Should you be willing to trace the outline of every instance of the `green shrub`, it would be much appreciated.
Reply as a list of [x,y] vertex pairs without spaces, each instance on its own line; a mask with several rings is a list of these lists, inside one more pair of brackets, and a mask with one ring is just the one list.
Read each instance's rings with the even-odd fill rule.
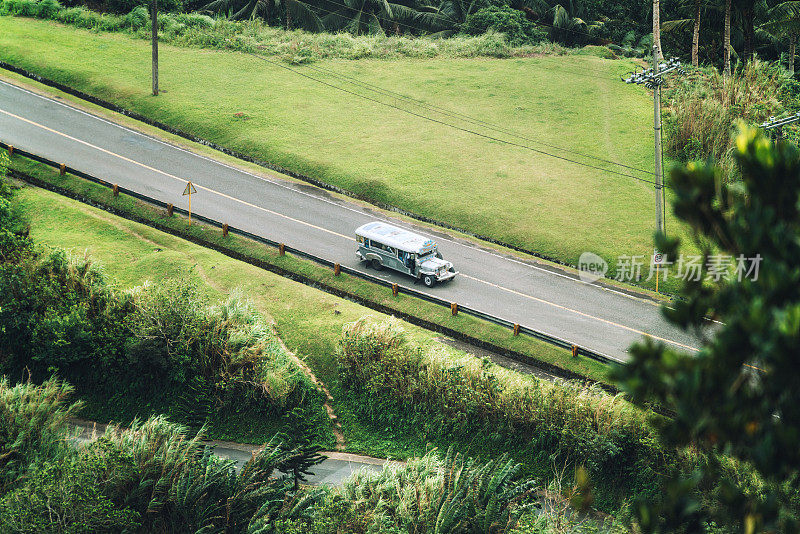
[[0,156],[0,264],[6,262],[12,263],[20,260],[30,249],[31,243],[28,237],[28,227],[24,216],[13,201],[13,192],[6,179],[6,174],[10,161],[6,151],[1,151]]
[[503,457],[484,463],[456,454],[451,447],[442,459],[434,451],[401,465],[387,464],[378,475],[360,471],[344,482],[341,492],[343,498],[350,503],[358,516],[369,518],[371,524],[366,531],[385,532],[471,532],[477,533],[506,532],[514,527],[522,514],[533,507],[532,493],[537,488],[534,481],[520,479],[518,465]]
[[293,465],[314,465],[319,458],[313,451],[288,447],[276,440],[267,443],[237,472],[232,461],[217,458],[203,445],[204,433],[188,434],[186,429],[159,417],[133,423],[128,430],[111,425],[100,437],[86,444],[68,443],[68,421],[78,407],[64,402],[71,389],[68,385],[51,380],[39,386],[29,383],[12,386],[3,378],[0,382],[0,532],[57,532],[72,533],[95,532],[269,532],[273,522],[298,520],[317,499],[318,492],[295,491]]
[[102,15],[97,23],[96,29],[103,31],[111,32],[118,31],[126,26],[124,18],[119,16],[111,15]]
[[60,4],[55,0],[39,0],[37,4],[37,8],[36,17],[44,19],[53,19],[61,8]]
[[553,462],[584,465],[605,492],[606,506],[610,499],[653,491],[659,472],[675,467],[675,454],[661,448],[644,416],[617,396],[608,395],[598,388],[572,383],[554,385],[518,376],[468,358],[455,361],[443,354],[423,350],[409,343],[398,323],[361,320],[345,327],[338,356],[338,367],[343,387],[354,396],[353,408],[358,415],[382,427],[412,428],[422,437],[458,436],[472,443],[480,435],[500,448],[524,448],[532,455],[546,458],[547,467]]
[[688,76],[670,77],[664,93],[664,103],[668,108],[664,118],[665,136],[665,152],[683,162],[711,159],[723,167],[726,175],[736,176],[737,170],[732,157],[734,134],[738,121],[742,120],[753,125],[758,125],[773,114],[777,115],[792,105],[793,100],[791,93],[797,85],[778,63],[766,62],[756,59],[736,69],[732,77],[727,78],[712,67],[691,70]]
[[36,0],[9,0],[7,3],[9,12],[15,15],[33,17],[37,16],[38,10],[38,6]]
[[80,407],[81,403],[66,404],[66,400],[74,389],[68,384],[51,379],[38,386],[29,381],[21,384],[11,385],[6,377],[0,377],[0,496],[11,488],[19,486],[19,482],[32,467],[60,455],[67,446],[65,439],[68,432],[69,419],[74,416]]
[[124,345],[129,336],[125,323],[126,316],[133,310],[129,299],[110,289],[100,268],[86,258],[73,258],[61,250],[46,250],[17,264],[0,264],[0,358],[0,367],[15,371],[26,368],[39,377],[49,374],[51,368],[60,370],[68,377],[83,381],[90,380],[103,381],[109,378],[108,373],[124,360]]
[[149,27],[151,23],[150,20],[150,16],[148,10],[143,6],[137,6],[128,13],[123,19],[125,27],[133,31],[135,31]]
[[183,24],[188,27],[205,28],[210,28],[214,26],[214,19],[206,15],[195,13],[180,13],[175,15],[176,22]]
[[63,9],[56,14],[56,20],[65,24],[75,25],[78,20],[82,15],[85,9],[81,7],[71,7]]
[[546,34],[540,30],[531,22],[526,19],[523,12],[506,6],[488,6],[468,15],[461,29],[464,34],[471,35],[481,35],[490,30],[503,33],[512,45],[525,44],[533,44],[546,39]]
[[130,532],[139,527],[140,514],[128,508],[120,508],[105,494],[102,480],[107,474],[109,466],[97,456],[68,454],[59,457],[35,469],[28,475],[24,485],[4,496],[0,502],[0,531],[22,534],[37,534],[45,532],[55,532],[79,534]]

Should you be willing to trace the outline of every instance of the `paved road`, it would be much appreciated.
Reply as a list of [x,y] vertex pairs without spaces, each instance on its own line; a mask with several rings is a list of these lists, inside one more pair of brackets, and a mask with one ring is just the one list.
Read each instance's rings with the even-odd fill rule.
[[[338,452],[323,452],[324,460],[310,469],[312,475],[306,476],[306,482],[315,485],[339,485],[347,478],[357,471],[365,470],[372,473],[379,473],[388,460]],[[243,467],[252,457],[253,452],[257,450],[258,446],[221,441],[207,442],[213,448],[213,452],[216,456],[234,461],[237,471]],[[76,442],[83,443],[92,441],[103,433],[106,425],[90,425],[88,421],[84,421],[75,424],[80,433],[74,438]]]
[[[354,268],[366,269],[356,261],[353,229],[366,222],[386,217],[368,208],[333,196],[319,189],[273,177],[258,176],[139,133],[67,105],[0,81],[0,140],[24,150],[55,160],[135,191],[181,207],[187,200],[181,194],[190,179],[199,191],[192,199],[192,211]],[[486,250],[476,244],[404,223],[396,223],[435,238],[445,258],[452,261],[461,274],[451,281],[427,292],[564,339],[621,360],[627,359],[627,347],[645,334],[685,350],[696,350],[699,341],[666,323],[655,303],[609,288],[584,283],[559,269]],[[412,279],[383,270],[378,276],[403,285],[413,285]]]

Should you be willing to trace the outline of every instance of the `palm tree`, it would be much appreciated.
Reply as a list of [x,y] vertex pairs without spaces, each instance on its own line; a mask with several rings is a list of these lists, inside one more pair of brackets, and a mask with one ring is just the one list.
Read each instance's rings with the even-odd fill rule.
[[701,12],[701,0],[695,0],[695,5],[693,27],[692,52],[692,65],[696,67],[699,66],[699,40],[700,34]]
[[655,61],[661,61],[663,58],[663,53],[661,45],[660,28],[661,30],[660,17],[660,0],[653,0],[653,37]]
[[687,18],[673,20],[662,23],[661,31],[665,33],[679,31],[687,31],[691,26],[692,37],[691,54],[692,66],[699,66],[700,35],[701,23],[704,17],[708,15],[710,4],[714,4],[716,0],[683,0],[679,6],[679,12],[685,13]]
[[272,14],[283,9],[285,20],[285,27],[292,30],[292,26],[310,31],[321,31],[325,29],[323,22],[311,6],[301,0],[213,0],[201,8],[200,11],[226,15],[234,20],[248,20],[258,18],[269,20]]
[[731,0],[725,0],[724,36],[723,41],[724,69],[724,76],[731,77],[731,17],[732,11]]
[[788,41],[789,46],[788,69],[793,76],[795,72],[795,59],[797,42],[800,35],[800,0],[784,1],[770,9],[768,16],[768,22],[761,25],[761,29],[765,30],[778,39]]

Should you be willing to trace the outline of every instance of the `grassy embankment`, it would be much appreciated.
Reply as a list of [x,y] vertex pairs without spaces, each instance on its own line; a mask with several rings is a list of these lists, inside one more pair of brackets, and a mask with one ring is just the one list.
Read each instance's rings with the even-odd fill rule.
[[[370,313],[379,319],[383,316],[356,304],[262,270],[184,240],[40,189],[24,187],[17,196],[31,223],[32,235],[37,242],[67,248],[77,254],[87,252],[103,264],[106,272],[122,288],[132,287],[148,279],[165,280],[190,277],[198,281],[204,294],[213,299],[237,290],[248,296],[259,311],[274,320],[277,331],[288,347],[303,358],[334,395],[333,406],[340,418],[349,451],[403,457],[423,453],[427,444],[421,439],[397,429],[374,428],[355,416],[340,385],[334,356],[343,325]],[[105,419],[125,420],[151,413],[175,411],[169,399],[134,399],[121,395],[116,399],[91,401],[84,416]],[[211,421],[211,437],[260,443],[277,429],[275,422],[259,424],[246,414],[230,414],[230,418]],[[441,345],[434,334],[407,324],[414,340],[424,346]],[[286,255],[285,260],[299,265],[303,263]],[[445,347],[445,351],[457,356],[461,353]],[[194,225],[193,230],[205,232],[199,225]]]
[[136,218],[166,226],[183,235],[188,235],[237,253],[343,291],[401,314],[411,315],[445,328],[457,331],[531,358],[533,363],[541,362],[574,372],[596,381],[606,381],[607,367],[585,357],[573,358],[569,352],[526,336],[513,336],[510,330],[463,314],[453,317],[448,309],[402,294],[394,298],[389,289],[343,274],[339,277],[334,276],[332,270],[290,255],[280,256],[275,249],[233,235],[223,238],[218,229],[195,223],[189,227],[184,217],[167,218],[164,211],[121,194],[116,198],[109,189],[69,175],[65,178],[49,167],[16,156],[12,162],[12,167],[59,187],[65,188],[82,198],[105,205]]
[[[647,184],[471,135],[318,84],[282,68],[236,52],[162,46],[160,80],[166,92],[156,99],[149,96],[149,59],[147,43],[123,34],[96,33],[32,19],[0,17],[0,58],[229,147],[337,185],[370,200],[391,204],[573,264],[583,251],[591,250],[609,259],[613,270],[618,254],[650,254],[652,229],[652,188]],[[529,138],[649,170],[652,160],[650,99],[642,89],[621,84],[618,77],[634,67],[630,60],[610,61],[586,54],[493,60],[469,59],[326,60],[292,68],[358,92],[366,91],[313,69],[321,67],[460,113],[466,113],[525,134]],[[378,97],[385,102],[482,132],[521,141],[476,125],[446,117],[397,99]],[[533,147],[590,163],[594,161],[522,140]],[[674,232],[678,226],[669,216],[666,227]]]

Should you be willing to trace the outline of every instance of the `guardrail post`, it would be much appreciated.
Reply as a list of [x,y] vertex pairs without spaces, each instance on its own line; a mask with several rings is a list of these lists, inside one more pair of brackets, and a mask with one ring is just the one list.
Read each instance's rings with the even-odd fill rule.
[[229,229],[229,225],[226,223],[224,223],[222,227],[222,233],[223,237],[227,237]]
[[397,296],[399,291],[399,287],[397,283],[393,283],[392,286],[392,292],[393,296]]
[[454,317],[455,316],[458,314],[458,304],[456,303],[451,303],[451,313]]
[[280,243],[279,246],[279,254],[280,256],[284,256],[285,254],[285,245],[284,243]]
[[66,174],[66,165],[62,163],[61,165],[60,163],[59,169],[60,175],[63,176]]
[[341,267],[339,263],[335,263],[334,266],[334,274],[335,276],[339,276],[341,271]]
[[169,205],[168,203],[167,210],[168,216],[171,217],[173,216],[174,207],[172,203],[170,203]]
[[14,151],[14,147],[13,145],[9,145],[8,149],[8,153],[9,157],[13,156]]
[[116,198],[119,194],[119,188],[118,184],[113,184],[113,188],[112,186],[113,192],[113,194]]
[[572,345],[572,354],[573,358],[577,358],[578,356],[578,346],[576,345]]
[[520,329],[520,325],[515,323],[513,326],[513,335],[518,337]]

